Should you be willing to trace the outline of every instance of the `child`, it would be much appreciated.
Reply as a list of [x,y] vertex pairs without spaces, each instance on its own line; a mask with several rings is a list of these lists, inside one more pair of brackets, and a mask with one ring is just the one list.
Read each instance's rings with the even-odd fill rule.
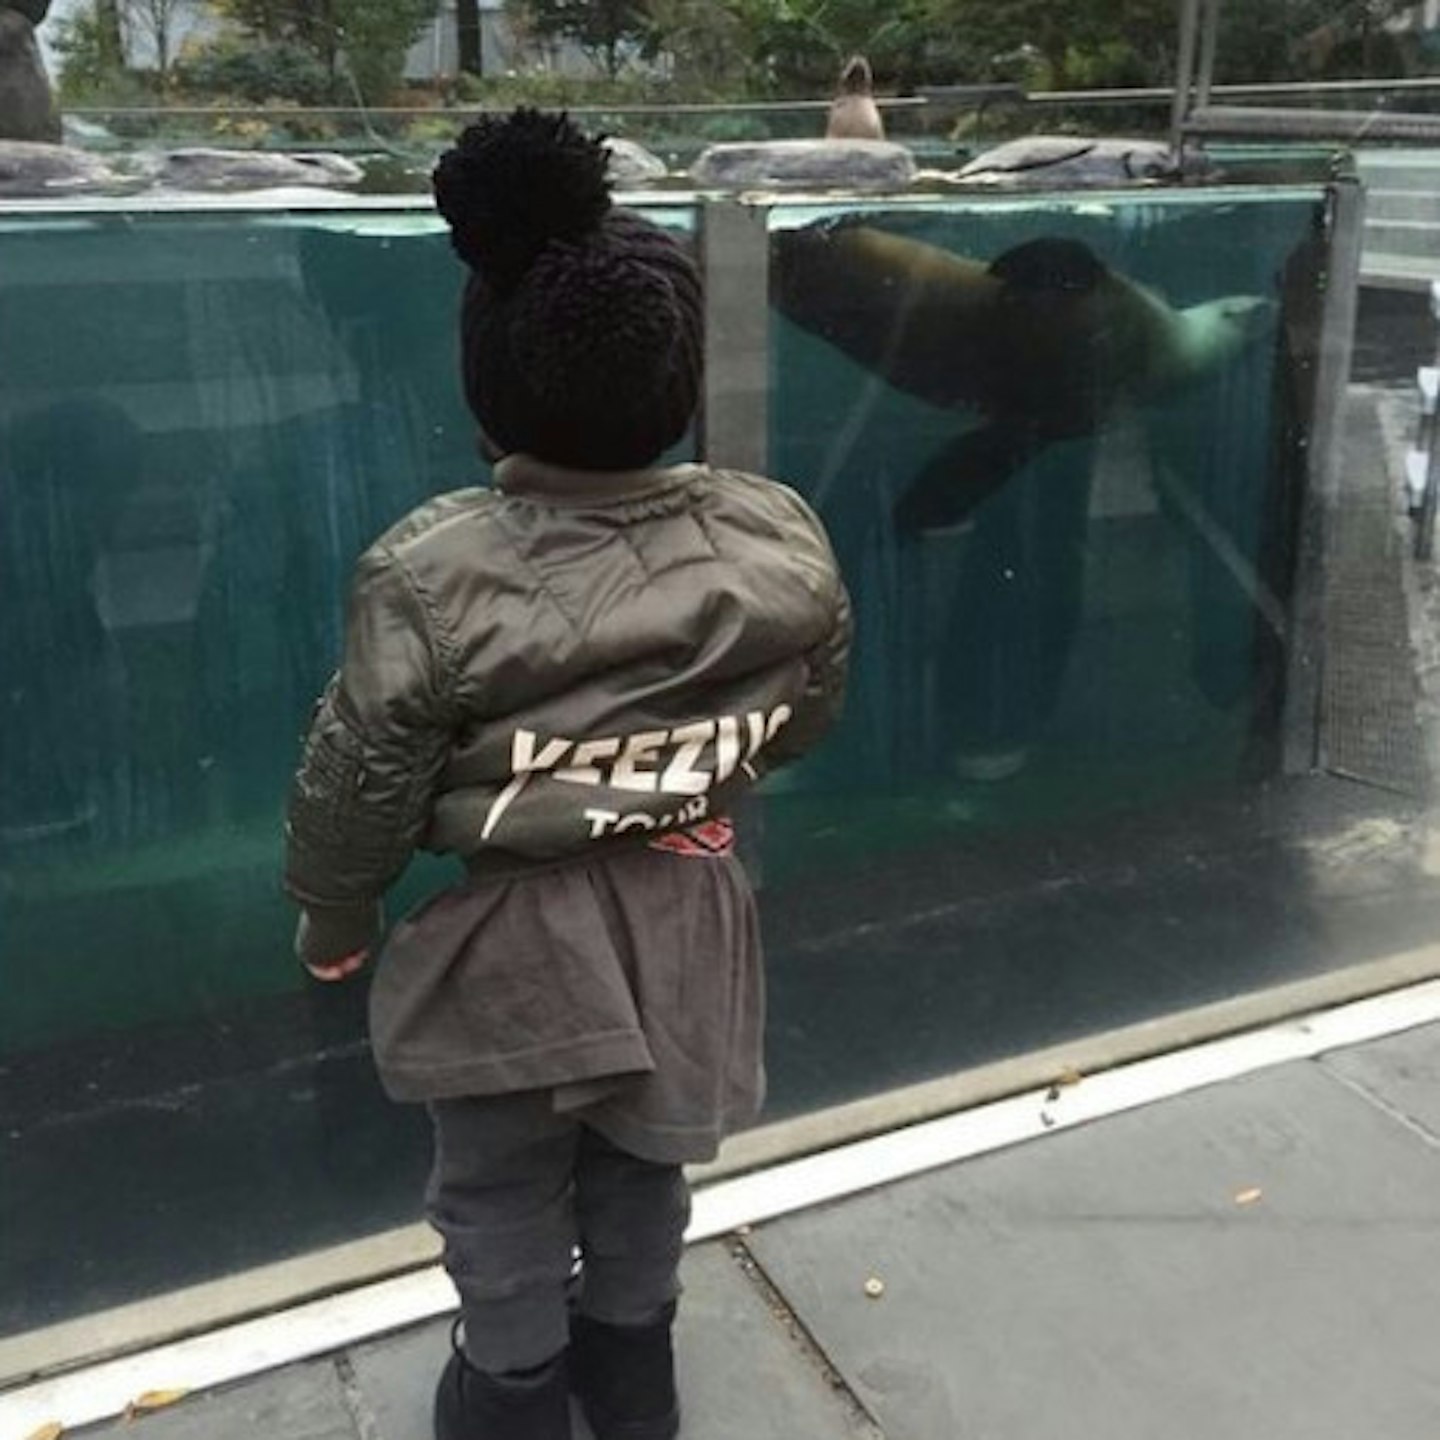
[[609,200],[604,149],[561,118],[524,111],[471,126],[435,170],[436,202],[471,273],[461,311],[463,388],[495,463],[494,487],[441,495],[400,521],[360,559],[353,583],[342,666],[320,701],[290,802],[286,884],[304,910],[296,949],[321,980],[358,970],[381,931],[381,897],[417,847],[459,855],[469,876],[409,916],[389,937],[370,996],[372,1047],[388,1094],[429,1105],[436,1147],[427,1208],[462,1303],[463,1336],[440,1379],[435,1418],[438,1440],[566,1440],[572,1386],[600,1440],[670,1440],[679,1427],[670,1338],[688,1197],[681,1164],[711,1159],[724,1133],[753,1119],[762,1098],[762,982],[754,900],[733,850],[729,805],[769,768],[808,749],[841,705],[850,626],[847,599],[819,521],[793,492],[765,479],[693,465],[656,468],[691,425],[701,388],[702,306],[698,272],[684,244]]

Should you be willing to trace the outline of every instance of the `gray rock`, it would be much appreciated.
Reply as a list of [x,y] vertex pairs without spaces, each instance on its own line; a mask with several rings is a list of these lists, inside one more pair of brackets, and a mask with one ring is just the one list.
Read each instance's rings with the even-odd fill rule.
[[725,143],[711,146],[701,153],[691,171],[696,185],[721,188],[897,190],[907,189],[916,171],[913,157],[903,145],[880,141],[842,140],[800,140],[790,141]]
[[0,10],[6,9],[16,11],[30,21],[32,25],[37,26],[45,20],[50,8],[51,0],[0,0]]
[[1100,185],[1171,181],[1185,175],[1206,173],[1210,167],[1203,157],[1187,158],[1183,171],[1172,149],[1164,143],[1140,139],[1033,136],[1010,141],[975,158],[960,169],[955,178],[963,182],[1016,188]]
[[58,143],[61,138],[61,128],[31,20],[18,9],[0,7],[0,140]]
[[124,189],[124,182],[100,160],[82,151],[63,146],[29,142],[0,140],[0,198],[34,198]]
[[608,154],[608,175],[617,186],[624,188],[644,185],[664,179],[669,174],[665,162],[638,143],[617,137],[607,137],[604,143]]
[[141,162],[157,186],[172,190],[213,192],[291,187],[341,188],[359,183],[364,172],[353,163],[337,155],[320,152],[273,153],[196,148],[169,151]]
[[106,126],[77,116],[62,114],[61,118],[63,143],[88,148],[119,148],[122,143]]

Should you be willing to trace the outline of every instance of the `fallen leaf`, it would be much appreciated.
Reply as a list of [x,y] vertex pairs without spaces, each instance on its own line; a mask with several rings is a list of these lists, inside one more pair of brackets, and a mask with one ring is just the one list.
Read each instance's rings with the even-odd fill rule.
[[126,1409],[126,1418],[132,1420],[142,1415],[174,1405],[188,1395],[189,1391],[184,1389],[146,1391],[130,1402]]
[[1242,1206],[1252,1205],[1262,1198],[1263,1192],[1259,1187],[1244,1189],[1237,1193],[1234,1198],[1236,1204]]
[[58,1440],[64,1432],[64,1426],[58,1422],[51,1422],[42,1426],[27,1436],[25,1440]]

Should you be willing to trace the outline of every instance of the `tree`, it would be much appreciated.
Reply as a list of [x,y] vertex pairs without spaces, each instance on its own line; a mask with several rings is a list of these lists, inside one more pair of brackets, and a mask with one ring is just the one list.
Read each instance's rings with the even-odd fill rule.
[[1401,67],[1398,43],[1386,24],[1413,7],[1406,0],[1230,0],[1222,14],[1218,74],[1221,80],[1238,83],[1393,74]]
[[400,80],[406,51],[437,13],[436,0],[298,0],[217,0],[219,9],[256,36],[273,43],[298,43],[316,55],[332,77],[343,69],[368,104],[382,101]]
[[576,45],[613,80],[619,74],[626,49],[643,50],[652,39],[652,22],[649,5],[643,0],[506,0],[506,9],[518,26],[543,44],[552,45],[568,40]]
[[125,27],[129,33],[144,36],[154,54],[156,72],[163,87],[168,83],[174,51],[175,24],[184,5],[184,0],[120,0]]
[[1012,0],[1000,5],[991,0],[926,0],[929,21],[963,71],[954,78],[969,82],[1015,78],[1050,88],[1069,88],[1087,67],[1086,59],[1108,48],[1113,59],[1126,50],[1138,58],[1157,83],[1172,66],[1178,22],[1175,0],[1068,0],[1062,7],[1051,0]]
[[406,53],[436,13],[435,0],[332,0],[337,46],[348,62],[350,75],[367,103],[380,103],[391,94],[401,81]]

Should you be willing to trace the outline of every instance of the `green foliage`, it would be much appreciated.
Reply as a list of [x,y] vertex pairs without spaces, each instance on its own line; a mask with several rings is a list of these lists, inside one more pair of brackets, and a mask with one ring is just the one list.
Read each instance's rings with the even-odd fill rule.
[[294,45],[310,53],[330,77],[342,73],[359,91],[366,104],[379,104],[387,100],[400,81],[405,53],[438,9],[435,0],[297,0],[215,0],[216,8],[251,35],[274,45]]
[[323,105],[337,101],[337,83],[314,51],[294,41],[224,38],[184,58],[175,68],[175,78],[181,89],[196,95],[229,97],[259,104],[269,101],[284,101],[299,105]]
[[1223,17],[1217,71],[1220,79],[1236,83],[1350,77],[1403,73],[1405,66],[1397,39],[1386,29],[1386,23],[1409,8],[1407,0],[1230,0]]
[[142,84],[127,74],[113,23],[114,11],[104,12],[94,3],[63,18],[57,18],[50,44],[61,58],[58,87],[62,100],[72,103],[117,103],[116,94],[132,90]]
[[652,38],[652,19],[648,0],[506,0],[506,12],[518,30],[545,46],[568,41],[581,48],[612,80],[621,72],[627,51],[642,51]]
[[435,0],[332,0],[338,44],[348,62],[351,75],[366,103],[382,104],[391,96],[400,83],[406,54],[425,26],[436,14]]

